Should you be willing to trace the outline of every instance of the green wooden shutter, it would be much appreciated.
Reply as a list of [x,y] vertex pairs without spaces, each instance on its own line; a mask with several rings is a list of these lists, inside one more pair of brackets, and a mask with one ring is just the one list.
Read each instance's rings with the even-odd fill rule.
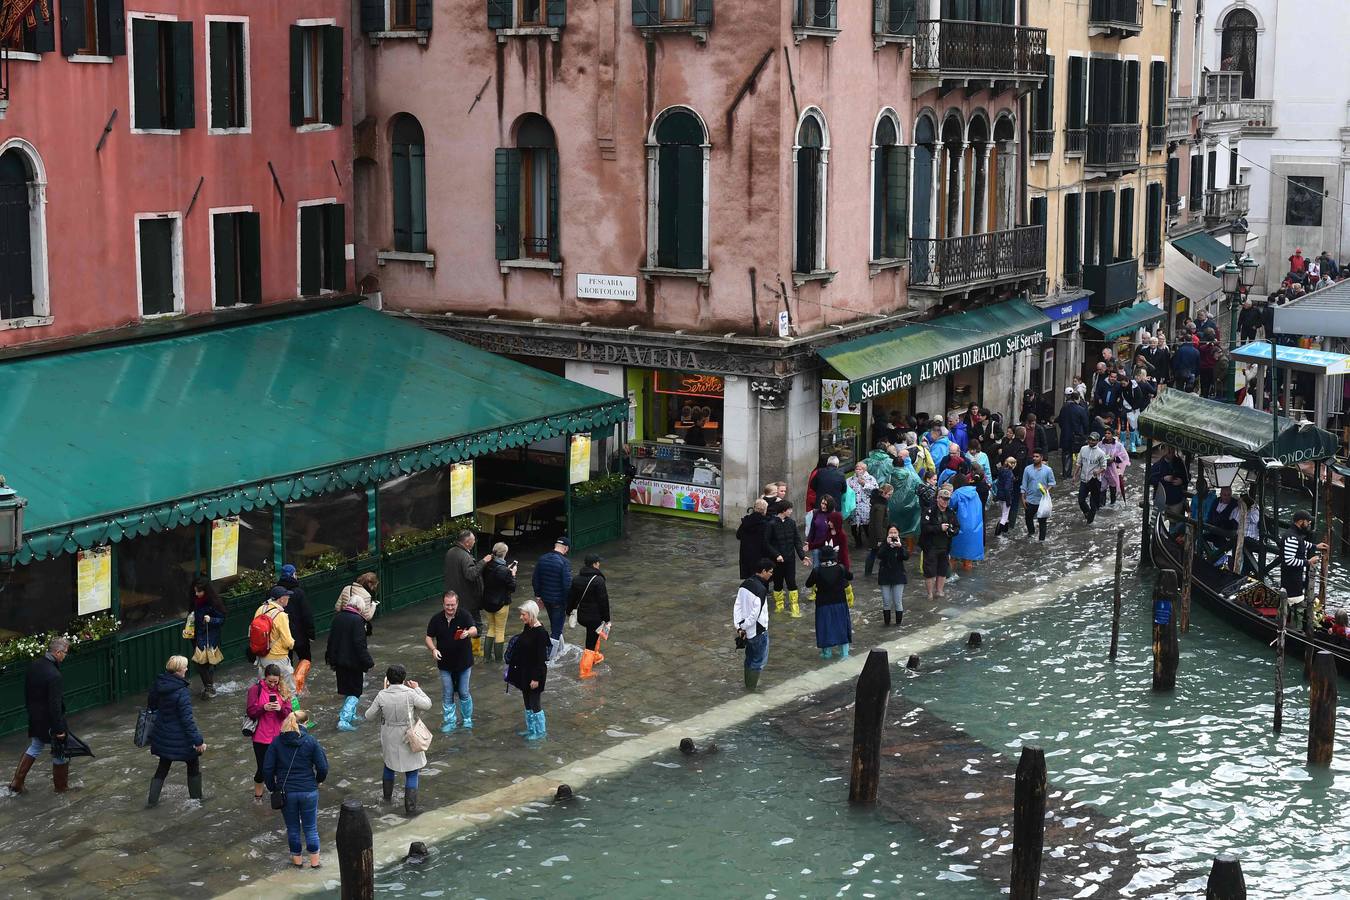
[[34,51],[38,53],[52,52],[55,48],[55,18],[54,14],[44,21],[39,11],[35,8],[34,13],[37,17],[37,24],[34,33]]
[[213,261],[215,281],[215,306],[226,307],[236,304],[239,298],[239,248],[236,238],[236,214],[217,214],[212,217],[213,243]]
[[658,148],[657,209],[657,266],[668,268],[679,268],[677,230],[680,187],[679,174],[679,145],[663,145]]
[[1116,261],[1114,254],[1116,249],[1115,209],[1116,199],[1114,191],[1106,190],[1099,193],[1099,217],[1098,221],[1099,247],[1099,262],[1104,265],[1110,264]]
[[497,148],[495,152],[495,250],[496,258],[501,260],[514,259],[519,257],[520,180],[521,160],[520,151],[513,148]]
[[170,126],[179,129],[188,129],[195,126],[195,79],[193,39],[193,26],[191,21],[165,23],[171,30],[174,98],[173,99],[174,119]]
[[229,44],[227,23],[213,21],[208,23],[208,39],[210,66],[210,101],[209,122],[211,128],[227,128],[232,123],[231,96],[229,81]]
[[427,252],[426,176],[425,146],[420,143],[409,145],[409,173],[412,250],[416,252]]
[[560,194],[559,177],[560,173],[559,156],[557,149],[546,150],[549,170],[548,225],[549,255],[550,261],[557,262],[561,261],[559,220],[560,216],[559,198]]
[[873,28],[874,34],[881,35],[888,33],[888,25],[887,16],[889,0],[874,0],[873,15]]
[[108,0],[108,11],[109,24],[107,54],[113,56],[126,55],[126,40],[125,31],[126,25],[124,0]]
[[290,121],[292,126],[304,125],[303,68],[304,43],[306,30],[303,26],[292,25],[289,30],[290,56]]
[[392,199],[394,246],[395,251],[412,251],[411,172],[409,155],[410,145],[396,142],[392,147]]
[[910,147],[906,145],[899,145],[890,148],[888,154],[887,188],[889,205],[888,216],[888,255],[893,258],[903,259],[909,257],[908,246],[908,216],[910,173]]
[[660,25],[659,0],[632,0],[632,15],[633,25],[637,27]]
[[1063,271],[1066,276],[1080,273],[1081,262],[1080,193],[1064,194],[1064,220],[1063,227],[1064,235]]
[[560,28],[565,27],[566,21],[566,0],[546,0],[547,22],[548,26],[554,28]]
[[714,0],[694,0],[694,21],[696,25],[707,27],[711,27],[714,23]]
[[262,299],[260,222],[260,214],[255,212],[237,213],[240,281],[240,300],[245,303],[259,303]]
[[1117,256],[1118,260],[1127,260],[1133,258],[1133,242],[1135,191],[1131,188],[1124,188],[1120,194],[1119,227],[1119,235]]
[[67,57],[78,54],[85,45],[87,29],[91,24],[95,29],[98,23],[85,23],[85,0],[61,0],[60,8],[61,28],[61,53]]
[[890,151],[894,148],[884,145],[876,147],[873,163],[873,196],[872,201],[873,211],[871,259],[876,260],[885,258],[887,249],[887,218],[890,211],[887,176],[890,164]]
[[326,287],[334,291],[345,291],[346,285],[345,203],[323,205],[326,227],[325,231],[327,239],[326,258],[328,266]]
[[1083,57],[1070,57],[1068,69],[1067,122],[1067,128],[1076,130],[1084,128],[1085,78],[1085,61]]
[[173,224],[172,219],[144,219],[139,221],[142,301],[144,315],[168,313],[174,311],[173,264],[172,244]]
[[418,30],[428,31],[431,30],[433,21],[433,0],[416,0],[415,7],[415,25]]
[[1098,212],[1098,192],[1087,192],[1084,196],[1083,258],[1085,264],[1092,265],[1097,264],[1097,225],[1099,221]]
[[342,124],[343,91],[345,50],[344,43],[344,29],[336,26],[322,26],[323,71],[322,98],[322,121],[334,126]]
[[362,32],[380,32],[386,30],[386,0],[360,0],[360,19]]
[[702,247],[703,233],[702,215],[703,205],[703,150],[697,146],[679,146],[679,188],[677,215],[678,267],[686,269],[699,269],[703,267]]
[[512,27],[514,23],[513,8],[513,0],[487,0],[487,24],[490,29],[507,29]]
[[142,129],[156,129],[164,127],[160,114],[158,79],[158,36],[159,22],[138,18],[132,20],[132,38],[134,62],[133,85],[133,113],[134,127]]
[[322,236],[324,215],[322,206],[313,205],[300,208],[300,289],[303,296],[317,295],[321,291],[322,271]]

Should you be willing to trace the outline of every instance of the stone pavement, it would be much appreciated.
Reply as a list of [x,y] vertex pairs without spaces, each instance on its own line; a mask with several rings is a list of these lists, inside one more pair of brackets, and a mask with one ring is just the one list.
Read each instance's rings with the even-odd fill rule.
[[[505,695],[499,666],[478,664],[474,673],[475,731],[435,737],[419,795],[428,824],[404,821],[400,803],[384,808],[380,796],[381,751],[375,726],[347,735],[333,730],[338,704],[330,670],[317,665],[308,703],[332,767],[321,793],[320,832],[327,865],[320,872],[289,873],[280,815],[251,801],[252,752],[238,728],[250,670],[237,666],[218,675],[221,696],[195,705],[209,747],[203,762],[207,800],[201,805],[187,799],[182,767],[175,769],[157,810],[142,809],[154,759],[131,745],[135,700],[73,716],[72,727],[94,746],[98,760],[77,760],[72,767],[72,793],[60,798],[51,793],[47,759],[35,765],[24,797],[0,796],[0,873],[9,896],[102,896],[112,889],[133,896],[213,896],[268,879],[257,896],[333,887],[337,876],[332,839],[341,799],[357,796],[371,811],[377,842],[387,858],[408,833],[435,834],[450,808],[478,807],[474,818],[486,820],[501,803],[486,796],[530,779],[529,795],[589,759],[630,755],[619,747],[639,737],[670,738],[667,726],[740,700],[759,710],[852,676],[861,660],[831,664],[839,672],[789,685],[787,680],[825,667],[816,653],[810,606],[800,621],[774,616],[770,661],[761,686],[772,698],[743,698],[740,655],[731,646],[729,617],[737,579],[735,537],[706,527],[634,515],[629,538],[602,549],[614,614],[614,635],[596,679],[578,682],[574,655],[552,672],[544,698],[550,737],[531,747],[513,733],[521,724],[520,694]],[[881,630],[876,582],[860,580],[854,618],[856,654],[884,640],[900,648],[911,633],[967,612],[941,634],[955,634],[982,619],[975,609],[1017,594],[1060,592],[1055,582],[1113,553],[1115,525],[1137,532],[1137,508],[1105,511],[1091,533],[1063,501],[1044,545],[1018,537],[992,549],[991,558],[950,585],[946,602],[929,605],[917,576],[910,585],[904,629]],[[421,638],[437,599],[378,619],[371,647],[378,668],[400,661],[426,686],[436,706],[427,724],[438,724],[439,684]],[[0,741],[0,764],[11,765],[23,748],[20,736]],[[1072,581],[1078,587],[1102,573],[1095,564]],[[379,676],[370,678],[362,709],[379,684]],[[522,584],[528,584],[529,559],[522,559]]]

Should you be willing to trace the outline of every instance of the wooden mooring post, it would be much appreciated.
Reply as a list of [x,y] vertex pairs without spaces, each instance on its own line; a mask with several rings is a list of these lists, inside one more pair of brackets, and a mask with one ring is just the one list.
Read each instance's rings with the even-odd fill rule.
[[1197,522],[1187,516],[1185,520],[1186,528],[1183,561],[1184,567],[1180,601],[1180,631],[1188,634],[1190,621],[1190,613],[1193,577],[1195,546],[1197,539]]
[[341,888],[341,900],[372,900],[374,893],[373,837],[370,822],[359,800],[349,798],[342,802],[336,833],[336,845],[339,863]]
[[1239,860],[1234,855],[1222,854],[1214,858],[1206,887],[1206,900],[1246,900],[1247,895],[1244,878]]
[[1155,693],[1174,690],[1179,659],[1178,628],[1176,618],[1177,585],[1175,573],[1170,570],[1162,570],[1153,603],[1153,657],[1154,661],[1152,686]]
[[1337,673],[1334,657],[1329,651],[1321,650],[1316,653],[1311,670],[1309,728],[1307,763],[1311,766],[1327,766],[1331,764],[1334,746],[1336,709],[1338,700]]
[[1042,859],[1047,792],[1047,777],[1044,749],[1024,745],[1015,778],[1013,841],[1010,882],[1012,900],[1034,900],[1038,897],[1040,872]]
[[1276,663],[1275,702],[1273,730],[1277,736],[1282,732],[1284,698],[1284,680],[1286,645],[1286,631],[1288,611],[1288,594],[1281,588],[1278,593],[1279,597],[1279,629],[1276,641]]
[[1117,658],[1122,606],[1122,595],[1121,586],[1125,530],[1123,526],[1118,528],[1117,534],[1114,579],[1114,594],[1109,659],[1114,662]]
[[869,653],[856,685],[854,733],[849,796],[850,802],[863,803],[875,803],[878,791],[882,736],[891,683],[887,650],[873,649]]

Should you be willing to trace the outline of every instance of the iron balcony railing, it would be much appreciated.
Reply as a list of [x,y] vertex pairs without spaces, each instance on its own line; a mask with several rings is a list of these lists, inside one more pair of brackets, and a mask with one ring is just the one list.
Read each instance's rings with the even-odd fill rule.
[[1109,311],[1133,302],[1137,295],[1138,273],[1138,258],[1132,258],[1108,264],[1090,264],[1083,267],[1083,289],[1094,292],[1088,306],[1094,311]]
[[1041,130],[1032,128],[1029,132],[1030,155],[1034,157],[1039,156],[1048,156],[1052,154],[1054,143],[1054,129]]
[[1138,168],[1140,150],[1141,131],[1139,123],[1112,123],[1108,124],[1088,124],[1086,130],[1086,163],[1088,167],[1118,170]]
[[1206,224],[1210,226],[1234,221],[1247,215],[1249,207],[1250,184],[1239,184],[1219,189],[1207,190],[1204,197],[1205,205],[1204,213]]
[[1046,30],[1040,28],[958,20],[920,20],[917,25],[913,67],[917,70],[996,76],[1044,75],[1047,71]]
[[1081,156],[1085,152],[1086,142],[1086,130],[1082,128],[1066,128],[1065,133],[1065,154]]
[[1089,10],[1089,27],[1102,27],[1131,30],[1138,30],[1142,28],[1141,7],[1139,0],[1092,0]]
[[1018,227],[1014,229],[941,239],[911,238],[911,284],[925,287],[956,288],[1003,279],[1033,275],[1045,269],[1045,227],[1041,225]]
[[1190,98],[1173,99],[1168,101],[1166,135],[1167,140],[1179,141],[1191,138],[1195,109],[1195,101]]

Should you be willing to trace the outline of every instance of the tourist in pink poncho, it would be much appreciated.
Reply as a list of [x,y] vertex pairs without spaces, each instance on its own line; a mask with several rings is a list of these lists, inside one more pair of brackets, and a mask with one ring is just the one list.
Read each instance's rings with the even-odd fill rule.
[[1121,500],[1125,500],[1125,487],[1126,481],[1124,473],[1130,464],[1130,458],[1122,442],[1118,441],[1113,430],[1107,428],[1102,441],[1102,449],[1107,453],[1108,463],[1102,476],[1109,493],[1109,498],[1112,505],[1116,503],[1118,493]]

